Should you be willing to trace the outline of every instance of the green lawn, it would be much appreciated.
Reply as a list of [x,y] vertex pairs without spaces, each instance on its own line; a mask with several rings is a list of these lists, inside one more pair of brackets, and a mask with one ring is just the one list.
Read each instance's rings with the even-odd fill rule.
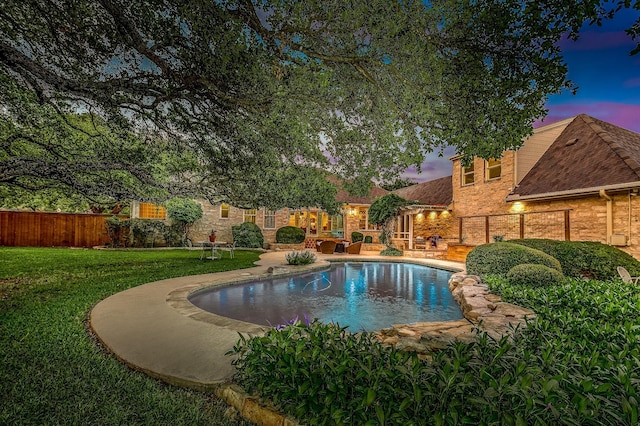
[[182,250],[109,251],[43,248],[0,248],[0,401],[0,424],[128,424],[217,424],[233,424],[222,415],[228,407],[211,395],[170,386],[127,368],[101,349],[86,330],[88,313],[93,305],[110,295],[131,287],[160,279],[251,267],[258,258],[258,252],[237,251],[235,259],[226,259],[213,262],[199,261],[199,252]]

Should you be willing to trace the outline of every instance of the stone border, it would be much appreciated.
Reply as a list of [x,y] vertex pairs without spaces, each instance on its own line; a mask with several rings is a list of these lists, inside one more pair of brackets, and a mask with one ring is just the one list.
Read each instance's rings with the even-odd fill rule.
[[449,287],[455,300],[459,303],[465,319],[452,321],[438,322],[427,322],[395,325],[391,328],[383,329],[376,333],[378,337],[383,343],[395,346],[400,349],[413,351],[427,355],[444,348],[450,343],[456,341],[470,342],[475,339],[474,327],[485,331],[492,337],[498,339],[507,334],[515,327],[519,325],[525,325],[526,318],[534,318],[535,314],[532,310],[524,308],[505,302],[497,295],[490,293],[487,285],[482,283],[480,277],[459,272],[452,275],[449,281]]

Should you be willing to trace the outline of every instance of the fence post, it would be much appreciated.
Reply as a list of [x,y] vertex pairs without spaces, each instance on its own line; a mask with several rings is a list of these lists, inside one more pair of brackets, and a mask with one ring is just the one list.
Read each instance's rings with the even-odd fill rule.
[[463,219],[461,216],[459,219],[459,243],[462,243],[463,231]]
[[570,214],[569,216],[570,211],[569,210],[565,210],[564,215],[565,241],[570,241]]
[[487,245],[490,241],[489,230],[489,215],[485,216],[485,238]]
[[519,234],[520,239],[524,239],[524,226],[525,218],[524,214],[520,214],[519,217]]

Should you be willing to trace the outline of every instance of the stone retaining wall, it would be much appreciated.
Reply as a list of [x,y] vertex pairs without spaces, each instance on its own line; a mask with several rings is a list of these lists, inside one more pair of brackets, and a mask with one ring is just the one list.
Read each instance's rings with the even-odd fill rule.
[[422,354],[429,354],[446,347],[448,343],[456,341],[464,341],[469,342],[475,338],[474,327],[485,331],[491,336],[498,339],[504,335],[508,334],[512,327],[525,324],[525,318],[535,318],[535,312],[509,303],[502,302],[500,297],[490,292],[487,285],[482,283],[478,276],[457,273],[452,275],[449,281],[449,287],[455,299],[459,304],[465,318],[460,320],[440,322],[429,322],[395,325],[391,328],[383,329],[376,333],[381,341],[386,344],[393,345],[400,349],[416,351]]

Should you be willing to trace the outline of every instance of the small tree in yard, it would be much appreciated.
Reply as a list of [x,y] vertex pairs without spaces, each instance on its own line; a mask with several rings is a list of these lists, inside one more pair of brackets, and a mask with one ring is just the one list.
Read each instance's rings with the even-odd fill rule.
[[401,208],[414,203],[394,194],[388,194],[374,201],[369,210],[369,222],[382,226],[382,230],[381,241],[389,248],[391,248],[392,239],[394,231],[395,222],[395,218],[399,215]]
[[179,226],[182,233],[182,241],[183,245],[186,245],[189,228],[193,223],[202,218],[203,213],[201,205],[191,199],[179,198],[173,198],[167,202],[166,208],[167,212],[167,216],[175,222]]

